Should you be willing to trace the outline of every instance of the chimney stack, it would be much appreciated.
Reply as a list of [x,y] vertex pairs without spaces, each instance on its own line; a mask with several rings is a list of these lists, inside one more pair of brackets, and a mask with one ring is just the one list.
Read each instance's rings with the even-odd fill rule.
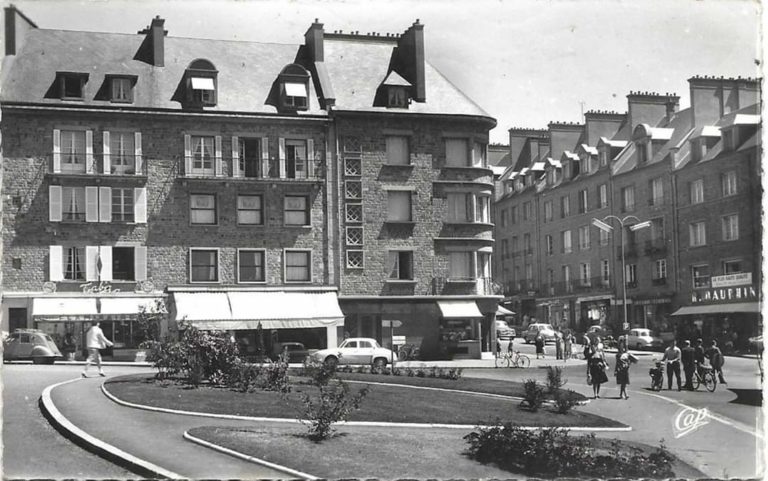
[[316,62],[324,62],[324,44],[323,39],[324,33],[323,24],[318,22],[316,18],[315,21],[305,33],[305,44],[311,56],[311,61]]
[[679,105],[679,96],[672,94],[661,94],[653,92],[631,92],[627,95],[628,103],[628,113],[630,125],[630,132],[634,132],[635,127],[640,124],[647,124],[653,127],[657,127],[665,120],[669,120],[677,112]]
[[689,79],[690,95],[694,121],[694,126],[712,125],[723,116],[729,113],[759,102],[759,85],[757,81],[750,79],[740,79],[695,76]]
[[425,71],[424,26],[417,20],[398,39],[398,46],[399,68],[398,72],[414,86],[413,97],[416,102],[425,102],[426,98]]
[[165,20],[157,16],[152,21],[149,34],[151,36],[153,65],[159,67],[164,67],[164,38],[165,34],[164,25]]
[[26,32],[33,28],[38,28],[37,25],[28,18],[11,3],[9,6],[4,8],[5,18],[5,55],[16,55],[23,45]]

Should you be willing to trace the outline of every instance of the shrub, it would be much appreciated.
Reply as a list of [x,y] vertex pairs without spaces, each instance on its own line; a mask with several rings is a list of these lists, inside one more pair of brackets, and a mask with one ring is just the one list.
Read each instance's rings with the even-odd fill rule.
[[572,408],[578,404],[579,402],[574,392],[568,390],[558,389],[554,394],[554,399],[555,411],[560,414],[566,414],[570,412]]
[[406,376],[410,377],[414,377],[416,373],[416,371],[410,367],[407,367],[405,371],[406,372]]
[[308,424],[308,437],[317,442],[327,439],[334,434],[333,424],[341,421],[345,421],[351,413],[359,408],[361,402],[368,392],[368,388],[362,388],[356,393],[352,393],[348,385],[338,379],[333,382],[326,383],[318,386],[319,393],[315,398],[310,394],[302,395],[303,411],[303,416],[300,420],[303,424]]
[[567,383],[567,379],[563,378],[563,369],[558,366],[547,366],[547,392],[553,395],[557,393],[560,389],[563,386]]
[[418,368],[415,373],[416,377],[424,378],[426,375],[427,374],[425,370],[421,368]]
[[530,411],[536,412],[540,408],[544,401],[545,396],[544,387],[535,380],[533,379],[528,379],[524,381],[524,391],[523,400],[520,404],[526,406]]
[[399,368],[393,366],[391,369],[391,374],[394,376],[402,376],[403,374],[403,370]]
[[308,358],[307,358],[304,363],[302,374],[310,378],[312,383],[313,384],[318,386],[327,384],[335,375],[337,371],[337,366],[332,364],[328,364]]
[[452,368],[447,371],[446,375],[446,379],[457,380],[461,378],[463,372],[462,368]]
[[561,428],[547,428],[540,430],[530,430],[521,428],[510,423],[504,423],[474,431],[463,438],[469,443],[467,454],[472,458],[485,463],[495,463],[501,468],[528,476],[547,477],[629,477],[633,478],[644,477],[665,478],[674,476],[671,466],[672,458],[662,442],[654,452],[644,456],[639,449],[626,446],[614,440],[609,450],[596,448],[597,441],[594,434],[570,438],[568,430]]

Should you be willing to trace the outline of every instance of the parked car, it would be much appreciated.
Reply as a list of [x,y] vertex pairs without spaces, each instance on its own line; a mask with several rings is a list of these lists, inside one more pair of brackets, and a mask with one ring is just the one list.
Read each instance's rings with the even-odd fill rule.
[[585,335],[590,339],[590,342],[594,342],[597,337],[600,337],[606,347],[608,347],[606,341],[614,339],[612,330],[606,326],[602,325],[594,325],[589,327]]
[[272,359],[277,360],[282,353],[286,351],[288,358],[288,362],[293,363],[303,363],[309,353],[302,342],[277,342],[273,347],[273,354]]
[[17,329],[4,340],[3,361],[22,360],[31,360],[35,364],[53,364],[56,358],[61,358],[62,355],[52,338],[43,331],[35,329]]
[[513,340],[516,336],[516,331],[508,325],[506,321],[502,320],[496,320],[495,322],[496,334],[498,339],[508,339]]
[[556,336],[554,329],[551,324],[545,323],[534,323],[529,325],[524,335],[524,339],[526,343],[532,343],[540,333],[544,338],[545,342],[555,342]]
[[347,338],[337,347],[320,350],[315,352],[311,355],[312,359],[331,365],[344,364],[344,365],[357,364],[367,365],[368,364],[383,368],[392,359],[397,358],[391,350],[381,347],[375,339],[369,338]]
[[663,343],[662,339],[654,335],[650,329],[640,328],[636,328],[630,330],[627,336],[627,348],[642,349],[658,348],[662,347]]

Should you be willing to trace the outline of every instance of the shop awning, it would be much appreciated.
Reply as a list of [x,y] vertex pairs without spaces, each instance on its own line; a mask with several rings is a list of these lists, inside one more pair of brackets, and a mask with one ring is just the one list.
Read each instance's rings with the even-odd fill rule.
[[497,310],[496,315],[513,315],[516,314],[512,311],[503,307],[504,306],[498,306]]
[[319,328],[344,325],[344,316],[339,306],[336,292],[250,291],[239,292],[217,292],[175,293],[177,320],[184,318],[199,329],[210,330],[242,330],[257,329],[259,325],[264,329]]
[[103,315],[137,315],[142,307],[149,309],[154,304],[155,298],[135,297],[126,297],[124,298],[104,298],[100,300],[100,313]]
[[686,306],[679,309],[671,315],[675,316],[705,314],[730,313],[759,313],[759,303],[755,302],[749,302],[745,303],[716,304],[695,306]]
[[79,319],[82,320],[89,320],[98,315],[96,299],[92,297],[74,297],[70,298],[37,298],[33,299],[33,304],[32,315],[35,320],[48,320],[55,321]]
[[457,300],[453,301],[437,301],[438,306],[442,314],[443,318],[449,319],[462,318],[482,318],[484,317],[478,308],[476,302],[466,300]]

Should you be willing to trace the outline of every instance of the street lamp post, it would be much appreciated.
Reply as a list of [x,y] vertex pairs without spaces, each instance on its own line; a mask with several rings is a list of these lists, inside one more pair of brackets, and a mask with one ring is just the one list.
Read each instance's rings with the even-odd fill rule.
[[613,231],[613,227],[606,222],[610,220],[616,220],[620,224],[621,232],[621,255],[622,277],[623,299],[623,322],[622,329],[625,335],[629,325],[628,323],[626,273],[625,253],[624,240],[624,229],[627,222],[632,221],[635,223],[628,227],[633,232],[650,226],[650,221],[641,222],[636,216],[630,215],[621,218],[614,215],[607,215],[602,219],[592,218],[592,224],[601,230],[609,233]]

